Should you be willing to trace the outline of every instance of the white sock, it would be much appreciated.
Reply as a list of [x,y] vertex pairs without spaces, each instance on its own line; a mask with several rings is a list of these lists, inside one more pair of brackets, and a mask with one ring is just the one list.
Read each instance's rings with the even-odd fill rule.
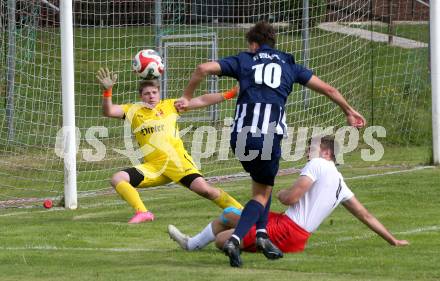
[[212,229],[212,223],[209,223],[202,231],[193,237],[189,238],[187,246],[188,250],[191,251],[201,249],[216,239]]

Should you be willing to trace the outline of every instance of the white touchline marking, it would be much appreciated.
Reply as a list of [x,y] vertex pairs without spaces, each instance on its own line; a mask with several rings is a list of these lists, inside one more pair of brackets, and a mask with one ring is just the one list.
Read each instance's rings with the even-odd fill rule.
[[434,225],[436,226],[423,227],[410,230],[399,232],[395,233],[398,234],[403,234],[401,235],[407,234],[411,234],[424,232],[435,231],[440,230],[440,226]]
[[[350,177],[346,177],[345,180],[359,179],[389,175],[395,174],[406,173],[427,169],[436,168],[433,166],[420,166],[409,169],[393,171],[366,175],[362,175]],[[49,210],[33,211],[25,211],[9,213],[4,214],[0,214],[0,217],[4,217],[32,213],[46,213],[49,211],[55,211],[66,210],[63,208],[58,208],[56,207]],[[79,207],[82,209],[89,209],[89,208],[109,206],[123,205],[127,203],[122,201],[121,202],[105,203],[97,203]],[[169,186],[165,187],[161,187],[149,188],[149,190],[156,189],[169,188]],[[226,192],[232,190],[232,187],[228,188],[225,188]],[[237,187],[234,187],[234,190],[237,190]],[[152,201],[157,198],[151,198]],[[149,200],[149,198],[142,200]],[[161,197],[162,199],[167,197]]]
[[79,220],[84,219],[97,218],[105,216],[112,214],[118,213],[121,211],[117,210],[112,210],[114,211],[110,211],[96,212],[88,213],[76,216],[73,217],[72,220]]
[[2,214],[1,213],[0,217],[5,217],[17,215],[20,215],[34,213],[43,213],[59,211],[65,211],[65,208],[57,207],[55,207],[48,210],[34,211],[22,211],[10,213]]
[[[0,217],[4,217],[17,215],[33,213],[44,213],[58,211],[65,211],[65,208],[61,207],[52,207],[54,208],[35,211],[29,211],[29,210],[14,212],[12,213],[0,214]],[[87,205],[83,204],[81,204],[79,208],[80,210],[96,208],[97,207],[106,207],[111,206],[126,205],[128,204],[124,201],[115,201],[117,202],[99,203],[95,203]],[[141,199],[145,202],[147,202],[152,201],[160,199],[166,199],[169,197],[163,196],[155,196],[157,197],[145,198]],[[40,206],[32,206],[32,208],[28,208],[28,209],[32,209],[39,208]],[[165,204],[161,204],[162,207]],[[41,208],[43,208],[42,205],[41,206]]]
[[[171,252],[175,250],[174,248],[165,250],[161,249],[141,248],[94,248],[78,247],[74,248],[70,247],[60,247],[49,245],[36,245],[34,246],[14,247],[10,247],[0,246],[0,250],[9,251],[25,251],[29,250],[46,251],[90,251],[113,252]],[[376,236],[375,234],[371,233],[369,234],[360,236],[344,237],[339,238],[334,241],[327,241],[314,243],[306,247],[308,249],[324,245],[347,241],[357,240],[370,238]],[[395,233],[399,235],[419,233],[434,231],[440,231],[440,226],[436,225],[434,226],[422,227]]]
[[[26,210],[26,211],[13,212],[13,213],[0,214],[0,217],[4,217],[17,215],[28,214],[33,213],[31,214],[38,213],[43,213],[61,211],[66,211],[66,209],[62,207],[55,207],[47,210],[31,211]],[[81,206],[80,208],[81,210],[94,208],[99,207],[104,207],[121,205],[125,205],[128,204],[124,201],[117,201],[119,202],[105,203],[99,203],[93,204],[86,206]]]
[[[323,245],[334,244],[340,242],[358,240],[362,240],[378,236],[376,233],[374,233],[370,232],[370,233],[359,236],[352,236],[342,237],[338,238],[333,241],[326,241],[313,243],[306,247],[307,249],[318,247]],[[394,234],[399,235],[405,235],[418,233],[429,232],[436,232],[440,230],[440,226],[438,225],[433,225],[435,226],[430,226],[417,228],[409,230],[399,232],[395,232]]]
[[362,175],[350,177],[346,177],[345,179],[347,180],[352,179],[361,179],[365,178],[381,176],[390,175],[396,174],[405,173],[422,170],[425,169],[429,169],[436,168],[433,166],[422,166],[418,167],[415,167],[411,169],[394,171],[366,175]]
[[92,251],[115,252],[169,252],[175,249],[163,250],[159,249],[139,248],[91,248],[79,247],[75,248],[69,247],[61,247],[46,245],[36,246],[14,247],[6,247],[0,246],[0,250],[9,251],[24,251],[28,250],[51,251]]

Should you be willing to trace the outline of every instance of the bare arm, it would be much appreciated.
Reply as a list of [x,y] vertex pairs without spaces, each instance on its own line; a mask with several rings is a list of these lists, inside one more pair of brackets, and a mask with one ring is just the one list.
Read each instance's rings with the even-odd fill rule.
[[279,201],[283,204],[289,206],[294,204],[298,202],[301,197],[309,190],[313,183],[312,179],[307,176],[300,176],[296,181],[291,188],[281,190],[277,195]]
[[107,117],[119,118],[123,118],[125,113],[124,112],[121,106],[116,104],[112,104],[112,100],[111,97],[105,98],[104,96],[102,103],[103,115]]
[[347,120],[350,125],[358,128],[362,127],[366,125],[366,121],[364,117],[350,106],[348,103],[338,90],[325,82],[319,79],[317,76],[313,75],[309,82],[305,86],[321,94],[326,96],[339,106],[347,117]]
[[238,85],[227,91],[222,93],[218,93],[206,94],[200,96],[192,99],[188,101],[187,99],[183,98],[179,99],[175,101],[175,105],[176,109],[180,112],[200,108],[219,103],[225,100],[230,99],[236,96],[238,92]]
[[195,90],[203,79],[208,75],[220,75],[221,73],[221,68],[219,63],[215,61],[211,61],[213,62],[208,62],[198,65],[196,69],[192,74],[191,78],[186,88],[185,89],[182,97],[188,100],[192,100],[193,94]]
[[186,106],[186,110],[190,110],[208,106],[210,105],[219,103],[225,100],[225,99],[221,93],[215,93],[211,94],[205,94],[201,96],[194,98],[192,98],[189,102],[187,108]]
[[385,227],[379,220],[374,217],[354,196],[352,198],[342,203],[344,207],[358,219],[379,235],[391,245],[396,246],[402,246],[409,245],[409,242],[405,240],[399,240],[394,237]]
[[102,104],[103,115],[107,117],[122,118],[124,117],[124,111],[120,105],[116,105],[112,103],[112,96],[111,92],[113,87],[116,83],[117,79],[117,75],[112,73],[106,68],[100,68],[97,73],[97,78],[101,86],[105,93],[103,97]]

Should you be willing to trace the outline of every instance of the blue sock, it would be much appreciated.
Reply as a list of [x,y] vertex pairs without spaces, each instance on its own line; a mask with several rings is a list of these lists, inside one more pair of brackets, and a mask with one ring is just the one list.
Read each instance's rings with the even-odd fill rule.
[[257,201],[253,200],[250,200],[245,206],[243,210],[237,226],[233,234],[233,238],[237,239],[238,238],[241,240],[247,233],[260,217],[261,215],[264,211],[264,206]]
[[[270,209],[271,203],[271,195],[270,195],[265,208],[259,219],[256,223],[257,237],[259,236],[259,231],[257,230],[263,230],[262,233],[266,233],[266,228],[268,221],[268,217]],[[267,237],[266,235],[265,237]]]

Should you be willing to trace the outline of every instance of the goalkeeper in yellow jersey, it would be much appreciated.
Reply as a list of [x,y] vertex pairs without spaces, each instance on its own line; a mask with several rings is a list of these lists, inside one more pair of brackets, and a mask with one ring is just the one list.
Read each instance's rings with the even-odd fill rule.
[[[102,106],[104,116],[118,118],[127,120],[143,154],[144,163],[115,173],[112,177],[111,184],[119,195],[135,209],[135,214],[128,223],[138,223],[155,220],[152,212],[148,211],[141,199],[136,188],[145,188],[162,185],[171,182],[179,183],[200,195],[212,201],[222,209],[233,206],[242,210],[242,205],[224,191],[208,184],[195,165],[192,158],[185,149],[179,135],[177,121],[179,114],[174,105],[175,99],[160,100],[160,85],[158,80],[144,80],[139,83],[139,103],[117,105],[112,103],[112,87],[116,84],[117,76],[106,69],[101,68],[96,75],[103,89],[103,99]],[[212,94],[212,97],[195,99],[193,108],[219,102],[224,99],[222,94]],[[231,95],[235,90],[226,94]]]

